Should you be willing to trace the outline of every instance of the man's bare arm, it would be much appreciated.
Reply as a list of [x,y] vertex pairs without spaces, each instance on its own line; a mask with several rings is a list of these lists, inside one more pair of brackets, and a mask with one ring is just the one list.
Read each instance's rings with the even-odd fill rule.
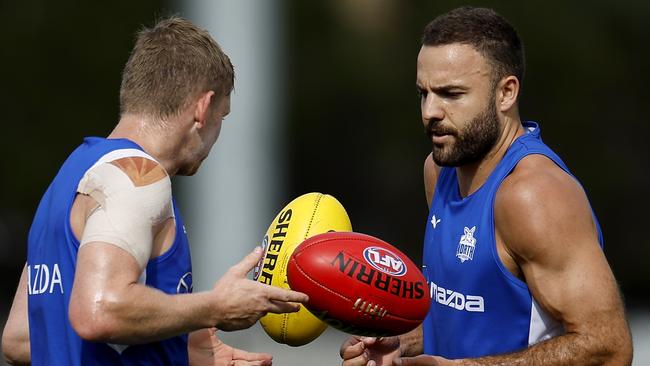
[[139,268],[135,258],[121,248],[105,243],[89,243],[80,248],[69,310],[70,320],[74,328],[82,338],[93,341],[127,344],[139,344],[167,338],[194,330],[216,326],[225,330],[243,329],[250,326],[267,312],[284,312],[297,311],[297,305],[291,302],[304,302],[308,298],[303,294],[272,287],[247,279],[246,275],[256,264],[262,255],[259,248],[229,270],[216,284],[213,290],[192,294],[168,295],[156,289],[137,283]]
[[495,218],[497,234],[522,271],[533,297],[544,310],[564,325],[566,334],[540,343],[521,352],[461,363],[469,365],[625,365],[631,363],[632,351],[631,340],[618,287],[602,250],[599,246],[597,232],[592,212],[585,194],[577,182],[548,159],[538,156],[532,156],[523,160],[512,176],[506,179],[499,191],[495,205]]
[[[215,285],[213,290],[195,294],[170,295],[137,282],[150,256],[159,255],[165,242],[157,242],[158,232],[170,219],[171,191],[167,175],[157,163],[140,157],[129,157],[99,166],[88,172],[80,184],[80,192],[88,195],[79,195],[71,215],[71,224],[76,235],[81,238],[69,308],[69,318],[74,329],[82,338],[93,341],[128,344],[144,343],[167,338],[202,328],[218,327],[224,330],[234,330],[248,327],[268,312],[298,311],[298,305],[290,302],[306,302],[306,295],[261,284],[246,278],[247,273],[256,265],[262,254],[259,248],[229,270]],[[76,205],[84,198],[97,202]]]
[[27,266],[25,265],[22,272],[7,322],[2,335],[2,348],[3,354],[8,363],[12,365],[27,365],[31,362],[28,317]]

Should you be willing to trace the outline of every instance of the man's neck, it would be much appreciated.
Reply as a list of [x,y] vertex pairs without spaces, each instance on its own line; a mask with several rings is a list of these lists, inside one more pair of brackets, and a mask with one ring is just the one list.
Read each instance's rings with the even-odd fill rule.
[[[132,141],[139,145],[148,154],[158,161],[170,176],[174,175],[178,169],[177,164],[174,158],[177,156],[176,151],[176,144],[173,138],[166,133],[167,127],[162,127],[152,126],[152,122],[143,117],[132,115],[122,116],[117,125],[107,138],[112,139],[124,138]],[[160,127],[160,131],[154,131],[152,130]]]
[[506,120],[504,124],[504,128],[494,147],[487,153],[485,157],[478,162],[462,166],[456,168],[460,193],[462,197],[466,197],[478,190],[486,181],[497,165],[501,160],[512,143],[520,136],[525,133],[519,118]]

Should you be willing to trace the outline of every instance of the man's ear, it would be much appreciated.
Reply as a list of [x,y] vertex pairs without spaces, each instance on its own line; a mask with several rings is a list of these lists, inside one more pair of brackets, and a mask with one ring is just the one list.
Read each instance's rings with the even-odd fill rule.
[[519,80],[515,76],[511,75],[504,78],[499,82],[497,89],[497,103],[498,109],[502,112],[506,112],[510,110],[516,106],[519,92],[520,86]]
[[209,110],[215,94],[214,91],[208,91],[200,95],[201,96],[195,101],[194,121],[198,124],[197,128],[201,128],[204,126],[209,115]]

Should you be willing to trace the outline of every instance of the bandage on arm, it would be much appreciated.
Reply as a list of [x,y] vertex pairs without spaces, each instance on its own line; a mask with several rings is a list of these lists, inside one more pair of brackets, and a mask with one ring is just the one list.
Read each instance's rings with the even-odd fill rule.
[[173,215],[171,203],[171,182],[169,177],[157,162],[141,157],[127,157],[110,162],[98,164],[87,171],[78,186],[77,192],[91,196],[100,204],[88,217],[81,239],[81,246],[93,242],[103,242],[117,246],[133,255],[141,269],[145,267],[150,257],[156,228]]

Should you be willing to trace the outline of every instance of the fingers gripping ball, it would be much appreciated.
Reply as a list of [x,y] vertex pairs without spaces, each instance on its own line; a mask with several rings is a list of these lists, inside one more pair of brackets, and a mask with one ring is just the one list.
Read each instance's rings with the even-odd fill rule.
[[[333,231],[342,232],[348,232],[352,230],[350,220],[343,206],[332,196],[319,193],[309,193],[296,198],[281,210],[269,227],[263,240],[264,256],[255,270],[255,277],[257,281],[282,288],[290,288],[287,279],[287,265],[294,250],[304,240],[317,234]],[[267,334],[277,342],[294,346],[300,346],[315,340],[328,326],[302,306],[297,313],[276,314],[270,313],[260,319],[260,323]]]

